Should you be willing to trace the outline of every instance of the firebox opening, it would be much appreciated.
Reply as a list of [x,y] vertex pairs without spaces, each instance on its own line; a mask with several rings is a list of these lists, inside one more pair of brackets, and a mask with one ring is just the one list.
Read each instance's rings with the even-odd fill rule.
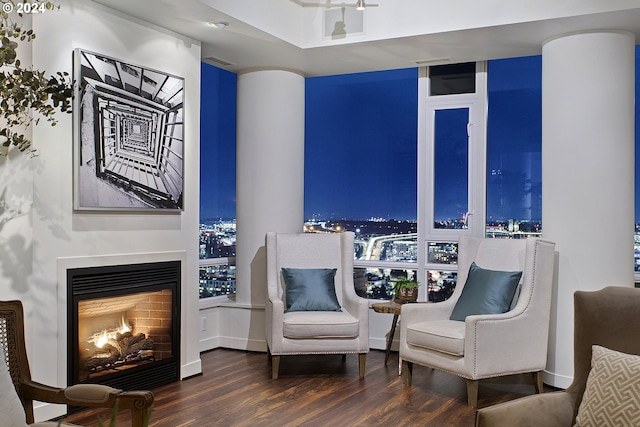
[[179,380],[180,354],[180,261],[161,262],[67,269],[68,315],[68,385],[83,383],[99,383],[126,390],[148,389]]
[[171,330],[172,322],[171,291],[146,292],[125,296],[86,300],[78,302],[78,321],[79,381],[83,382],[102,375],[127,369],[171,356]]

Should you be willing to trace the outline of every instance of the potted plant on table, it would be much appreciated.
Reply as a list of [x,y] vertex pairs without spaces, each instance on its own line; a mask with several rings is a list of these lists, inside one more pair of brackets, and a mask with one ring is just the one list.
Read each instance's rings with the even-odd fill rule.
[[416,302],[418,294],[418,290],[420,283],[415,279],[401,279],[396,282],[393,289],[394,289],[395,296],[394,300],[396,303],[403,304],[407,302]]

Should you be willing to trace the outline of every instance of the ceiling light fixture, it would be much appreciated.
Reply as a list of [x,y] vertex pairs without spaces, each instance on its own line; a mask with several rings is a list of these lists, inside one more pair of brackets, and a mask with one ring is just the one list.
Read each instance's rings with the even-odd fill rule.
[[229,24],[228,22],[222,21],[213,21],[215,22],[210,22],[209,25],[213,26],[219,29],[225,29]]
[[357,0],[356,5],[356,10],[362,11],[365,10],[366,7],[365,2],[364,0]]

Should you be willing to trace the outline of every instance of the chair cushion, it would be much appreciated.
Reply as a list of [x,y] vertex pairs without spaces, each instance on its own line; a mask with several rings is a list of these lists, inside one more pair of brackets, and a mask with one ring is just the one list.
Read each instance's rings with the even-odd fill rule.
[[18,396],[11,378],[7,365],[6,365],[4,352],[1,345],[0,348],[0,415],[1,425],[5,426],[26,427],[26,417],[24,409]]
[[286,307],[285,312],[304,311],[342,311],[336,295],[334,279],[337,269],[333,268],[312,269],[282,268],[282,272],[285,283],[285,295]]
[[407,344],[430,349],[442,352],[456,356],[464,356],[465,323],[460,321],[446,320],[437,320],[418,323],[407,326],[406,340]]
[[473,262],[470,267],[468,276],[461,294],[450,317],[450,320],[464,321],[467,316],[482,314],[495,314],[504,313],[509,310],[516,290],[519,282],[522,275],[522,271],[500,271],[484,269],[478,266]]
[[331,312],[301,311],[285,313],[284,317],[283,334],[285,338],[293,339],[326,338],[353,338],[358,336],[359,332],[359,320],[346,311],[336,312]]
[[640,356],[627,354],[593,344],[592,349],[591,369],[588,375],[585,390],[582,401],[579,407],[575,427],[595,426],[599,427],[628,426],[640,426],[640,364]]

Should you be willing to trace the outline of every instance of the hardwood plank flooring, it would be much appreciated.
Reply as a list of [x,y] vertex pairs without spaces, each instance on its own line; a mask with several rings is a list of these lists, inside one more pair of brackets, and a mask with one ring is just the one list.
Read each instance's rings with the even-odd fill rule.
[[[359,380],[357,355],[347,355],[346,361],[339,355],[286,356],[281,359],[279,380],[271,380],[270,362],[266,354],[226,349],[217,349],[201,354],[203,374],[154,389],[155,402],[150,427],[232,426],[236,427],[351,426],[474,426],[475,411],[466,405],[466,382],[457,376],[415,365],[412,387],[404,387],[398,372],[398,354],[393,352],[385,368],[383,351],[373,350],[368,354],[365,380]],[[478,406],[483,407],[535,393],[531,378],[528,374],[480,381]],[[67,416],[64,421],[90,427],[98,427],[98,415],[108,420],[110,412],[101,410],[88,410]],[[130,426],[130,415],[125,410],[117,417],[117,426]]]

